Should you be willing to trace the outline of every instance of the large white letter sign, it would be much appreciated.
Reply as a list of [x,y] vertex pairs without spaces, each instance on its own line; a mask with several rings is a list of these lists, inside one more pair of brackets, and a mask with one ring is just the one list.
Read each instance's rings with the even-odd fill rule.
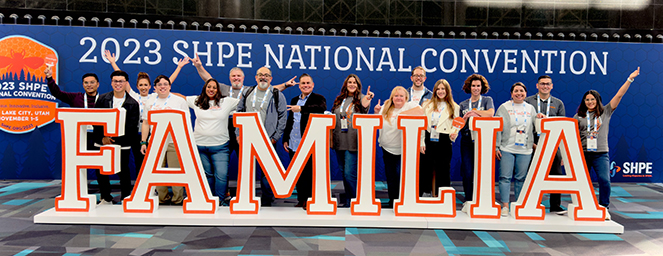
[[87,149],[87,125],[99,125],[104,126],[106,136],[124,136],[125,109],[87,109],[57,108],[57,122],[61,124],[62,148],[62,180],[61,195],[55,198],[55,207],[56,211],[88,212],[96,206],[96,196],[87,194],[87,173],[86,168],[100,169],[101,175],[111,175],[120,172],[120,145],[102,146],[98,152]]
[[[124,212],[141,213],[153,213],[158,207],[158,197],[151,194],[154,186],[185,186],[188,197],[183,201],[183,213],[215,214],[218,204],[218,197],[212,196],[203,170],[195,142],[191,136],[193,132],[190,125],[189,111],[170,109],[167,110],[156,110],[148,112],[148,121],[152,128],[152,132],[149,142],[145,159],[131,196],[123,201]],[[169,142],[168,138],[172,138],[181,168],[165,168],[161,167]]]
[[312,198],[307,201],[307,214],[336,214],[336,202],[331,197],[331,191],[329,169],[329,149],[328,130],[333,128],[335,124],[335,117],[331,115],[311,114],[305,131],[296,153],[286,171],[277,155],[273,146],[269,141],[262,123],[259,118],[258,113],[234,113],[234,125],[240,129],[239,140],[240,150],[237,197],[230,201],[230,213],[257,214],[260,199],[254,196],[254,157],[258,161],[271,186],[276,197],[285,199],[291,195],[309,156],[313,162],[313,173],[312,178],[313,185]]
[[494,155],[496,146],[496,133],[503,130],[503,122],[502,118],[494,117],[471,117],[469,123],[467,124],[472,132],[477,132],[474,149],[474,191],[472,201],[468,202],[470,204],[468,213],[471,218],[478,218],[499,219],[501,215],[501,208],[495,200],[495,159]]
[[395,216],[437,217],[456,217],[455,202],[455,189],[448,187],[440,188],[438,193],[437,198],[420,198],[418,193],[419,189],[419,163],[420,135],[426,128],[427,120],[427,116],[398,116],[398,128],[402,131],[403,137],[402,147],[400,198],[395,200],[394,207]]
[[[511,209],[516,219],[527,219],[544,220],[545,208],[541,203],[543,193],[566,193],[572,195],[572,203],[568,205],[568,216],[577,221],[605,221],[605,208],[599,206],[594,195],[594,191],[589,173],[586,167],[581,145],[577,123],[575,119],[558,117],[560,118],[547,118],[543,120],[541,125],[542,135],[539,140],[528,174],[523,187],[523,191],[517,201],[511,205]],[[567,175],[561,176],[548,176],[555,153],[559,147]]]
[[373,115],[365,114],[354,114],[352,123],[354,128],[358,130],[358,156],[357,185],[356,198],[351,200],[351,215],[357,215],[378,216],[381,212],[381,204],[379,200],[375,198],[375,154],[376,152],[375,141],[377,130],[382,128],[382,116],[374,114]]

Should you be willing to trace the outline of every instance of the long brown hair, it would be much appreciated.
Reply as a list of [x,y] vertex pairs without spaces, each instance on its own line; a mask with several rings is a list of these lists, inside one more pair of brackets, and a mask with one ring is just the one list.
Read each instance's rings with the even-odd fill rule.
[[[220,91],[219,84],[214,78],[207,80],[203,88],[201,93],[197,98],[194,104],[204,110],[206,110],[210,108],[209,100],[214,100],[215,105],[218,106],[220,105],[220,99],[224,97],[221,93]],[[217,90],[213,98],[211,98],[207,95],[206,90],[207,86],[212,82],[216,83]]]
[[391,114],[392,114],[394,107],[393,102],[393,98],[396,92],[400,90],[404,91],[405,97],[405,102],[408,102],[410,97],[408,92],[404,87],[400,86],[396,86],[392,91],[389,99],[385,101],[382,110],[383,119],[390,123]]
[[597,116],[601,116],[604,111],[604,109],[601,97],[597,90],[588,90],[583,96],[580,104],[577,111],[578,116],[583,117],[587,117],[588,108],[585,102],[587,95],[591,94],[596,100],[596,106],[594,109],[594,115]]
[[[341,93],[335,99],[332,107],[331,112],[334,112],[336,108],[341,107],[343,100],[350,96],[353,98],[353,106],[354,112],[360,112],[361,100],[360,96],[362,88],[360,80],[358,76],[354,74],[349,74],[346,78],[341,89]],[[350,93],[347,88],[348,83],[350,78],[354,78],[357,85],[357,88],[354,93]]]
[[[439,79],[436,83],[433,90],[433,95],[431,99],[427,100],[423,103],[424,109],[430,104],[432,104],[433,110],[436,110],[442,101],[446,102],[448,109],[449,117],[453,117],[455,110],[455,101],[454,101],[450,85],[447,80],[443,79]],[[446,95],[444,99],[438,97],[437,92],[439,90],[446,90]]]

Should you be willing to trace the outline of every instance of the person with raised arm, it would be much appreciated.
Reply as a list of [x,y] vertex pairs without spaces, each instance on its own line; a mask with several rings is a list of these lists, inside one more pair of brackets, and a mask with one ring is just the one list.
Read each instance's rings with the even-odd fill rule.
[[358,144],[358,138],[357,129],[352,126],[352,118],[355,113],[364,114],[368,113],[372,98],[374,97],[374,93],[370,91],[370,85],[365,95],[361,93],[362,87],[361,82],[358,76],[354,74],[350,74],[346,78],[342,86],[341,91],[334,101],[331,111],[335,116],[336,120],[335,128],[331,132],[331,141],[330,146],[335,152],[339,168],[342,172],[344,188],[344,200],[342,207],[350,207],[351,199],[356,197],[357,177],[357,166],[358,160],[357,156]]
[[[150,126],[148,122],[147,123],[149,111],[165,109],[176,109],[184,111],[188,111],[188,104],[183,98],[176,96],[170,92],[171,88],[171,84],[169,78],[163,75],[159,75],[154,82],[156,97],[147,101],[146,107],[142,117],[143,120],[141,136],[141,153],[146,154],[147,142]],[[164,186],[157,186],[156,190],[158,194],[160,204],[166,204],[181,205],[184,198],[184,187],[178,186],[173,186],[172,189],[173,192],[172,197],[168,192],[168,187]],[[170,137],[165,142],[167,146],[166,155],[163,164],[168,166],[170,168],[180,168],[180,163],[178,158],[178,154]]]
[[[428,119],[426,131],[422,134],[421,151],[423,158],[421,159],[423,168],[419,168],[419,196],[436,196],[439,187],[451,187],[450,165],[452,157],[452,144],[455,140],[458,134],[458,130],[455,130],[452,125],[454,118],[459,117],[460,109],[459,105],[455,103],[449,83],[444,79],[440,79],[436,83],[433,89],[433,97],[425,102],[422,107]],[[433,187],[433,180],[435,184]]]
[[424,112],[417,102],[413,101],[409,101],[409,93],[403,86],[397,86],[392,91],[389,99],[381,106],[379,101],[373,110],[382,115],[384,120],[382,130],[381,128],[378,140],[379,144],[382,148],[389,200],[386,208],[393,208],[394,200],[399,198],[400,189],[400,172],[403,136],[402,131],[398,128],[397,119],[398,115],[424,115]]
[[[95,108],[122,108],[126,110],[125,131],[124,136],[114,137],[104,136],[104,126],[94,126],[95,147],[99,147],[112,144],[121,146],[121,159],[120,163],[121,171],[117,174],[120,180],[121,194],[120,202],[125,198],[130,196],[132,191],[131,176],[129,166],[129,158],[131,150],[131,145],[138,140],[138,133],[135,127],[138,126],[140,115],[138,102],[128,95],[125,90],[125,84],[128,83],[128,74],[120,70],[113,72],[110,76],[112,83],[112,87],[113,91],[100,95],[99,99],[95,105]],[[113,200],[109,178],[107,175],[103,175],[97,170],[96,174],[100,192],[100,204],[112,204]]]
[[511,180],[514,179],[514,190],[516,200],[519,196],[527,174],[528,168],[532,155],[532,150],[534,139],[534,124],[537,113],[533,106],[524,101],[527,95],[527,88],[522,82],[516,82],[510,89],[512,99],[504,103],[498,108],[496,116],[503,118],[503,130],[497,132],[495,155],[497,160],[500,160],[499,179],[499,189],[502,206],[501,216],[505,217],[509,215],[509,209]]
[[[610,177],[610,167],[608,137],[611,117],[623,97],[640,72],[640,66],[635,71],[631,73],[615,95],[608,104],[603,105],[600,94],[594,90],[587,91],[584,95],[576,113],[573,118],[577,120],[582,145],[584,152],[584,157],[588,170],[593,169],[597,176],[599,187],[599,205],[609,209],[611,188]],[[609,212],[606,212],[606,221],[611,219]]]
[[[292,98],[289,105],[287,105],[287,110],[292,112],[287,119],[283,137],[283,146],[292,160],[297,151],[303,135],[307,127],[310,114],[323,114],[326,110],[326,99],[321,94],[313,93],[314,85],[312,77],[305,73],[300,76],[299,86],[301,94]],[[300,175],[296,185],[298,203],[294,206],[306,209],[308,199],[311,195],[312,187],[312,158],[306,164]]]
[[466,122],[465,126],[461,130],[461,139],[460,143],[461,159],[461,165],[460,169],[465,196],[464,194],[465,201],[461,210],[466,213],[469,208],[467,202],[473,200],[474,178],[474,132],[470,131],[469,126],[469,121],[470,117],[492,117],[495,112],[493,100],[490,96],[481,96],[491,90],[487,80],[484,76],[477,74],[472,74],[464,81],[462,89],[465,93],[470,94],[470,98],[460,103],[460,114]]

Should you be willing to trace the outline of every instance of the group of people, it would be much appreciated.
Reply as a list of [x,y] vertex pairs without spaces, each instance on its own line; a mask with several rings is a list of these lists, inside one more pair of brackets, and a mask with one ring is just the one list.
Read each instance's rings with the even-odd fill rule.
[[[94,74],[84,74],[83,81],[85,93],[62,92],[52,78],[52,71],[48,67],[45,72],[51,92],[55,97],[73,107],[84,108],[126,108],[125,135],[120,137],[105,137],[101,127],[89,127],[88,132],[88,149],[94,150],[102,145],[117,144],[121,146],[122,165],[119,173],[122,199],[130,195],[132,188],[128,165],[132,150],[138,171],[147,148],[150,126],[146,121],[149,111],[163,109],[195,110],[194,137],[205,173],[213,195],[218,196],[224,205],[230,198],[228,191],[228,167],[231,153],[239,149],[238,140],[239,130],[233,126],[232,115],[236,112],[257,112],[272,144],[282,141],[284,150],[294,157],[306,128],[310,114],[327,112],[327,102],[324,96],[313,92],[315,83],[310,75],[303,74],[278,85],[272,85],[272,73],[268,67],[257,69],[255,86],[244,86],[244,72],[237,67],[231,69],[229,75],[230,85],[220,83],[207,72],[198,57],[181,59],[170,78],[160,74],[152,83],[147,73],[139,72],[136,84],[139,93],[134,92],[128,80],[128,75],[117,66],[114,55],[107,51],[105,55],[115,70],[110,76],[113,91],[98,95],[99,78]],[[390,97],[382,105],[379,99],[373,109],[375,114],[382,114],[384,122],[378,138],[384,164],[389,200],[386,207],[393,207],[393,203],[399,196],[402,133],[396,122],[399,115],[425,115],[429,123],[421,136],[419,176],[419,194],[424,197],[436,195],[439,188],[451,186],[451,174],[452,144],[460,137],[461,162],[460,167],[465,199],[462,210],[466,212],[473,198],[474,180],[474,135],[467,125],[455,128],[453,119],[496,116],[503,118],[503,130],[497,134],[495,157],[499,160],[499,191],[503,217],[508,215],[511,185],[513,179],[515,199],[519,196],[538,137],[533,125],[537,119],[566,115],[564,103],[550,94],[553,87],[552,78],[546,75],[540,77],[536,83],[537,93],[528,96],[526,85],[520,82],[513,84],[510,89],[511,99],[500,105],[496,112],[493,98],[485,95],[490,89],[487,79],[479,74],[471,75],[463,82],[462,90],[471,96],[458,104],[454,100],[450,83],[444,79],[437,80],[432,91],[425,87],[426,71],[421,67],[415,67],[411,74],[412,87],[406,89],[400,85],[392,89]],[[369,88],[362,94],[362,83],[357,75],[351,73],[345,79],[330,109],[336,120],[336,125],[330,133],[330,146],[334,151],[342,173],[345,196],[340,205],[348,207],[352,198],[356,197],[358,134],[351,121],[354,113],[367,114],[375,94]],[[629,77],[609,103],[604,105],[598,92],[591,90],[585,94],[574,117],[577,121],[587,166],[597,174],[599,186],[599,204],[607,208],[609,204],[610,188],[608,145],[607,141],[610,117],[631,84],[639,74],[639,67]],[[191,62],[204,82],[200,95],[186,96],[171,92],[171,87],[182,68]],[[306,202],[311,195],[312,163],[308,161],[297,183],[297,207],[306,208]],[[160,204],[181,204],[184,198],[184,188],[180,187],[157,187]],[[101,204],[113,204],[108,176],[99,174],[97,169]],[[271,206],[274,196],[264,173],[261,179],[261,206]],[[169,137],[164,166],[179,168],[176,149]],[[550,212],[564,214],[559,193],[550,195]],[[549,174],[563,175],[560,153],[556,154]],[[298,84],[301,93],[287,102],[282,90]]]

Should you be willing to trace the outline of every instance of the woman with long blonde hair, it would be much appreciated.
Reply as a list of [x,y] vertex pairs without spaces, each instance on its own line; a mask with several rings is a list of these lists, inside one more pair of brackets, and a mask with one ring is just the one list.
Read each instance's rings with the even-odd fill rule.
[[381,129],[378,141],[382,149],[389,198],[389,202],[386,208],[392,208],[394,199],[399,198],[400,172],[400,165],[402,149],[402,133],[397,124],[397,115],[423,115],[423,111],[417,102],[409,101],[409,95],[406,89],[401,86],[397,86],[392,90],[390,98],[386,100],[383,106],[380,106],[379,101],[374,110],[382,115],[384,120],[382,129]]
[[[431,99],[424,102],[422,107],[428,119],[427,131],[422,135],[421,152],[424,156],[422,160],[424,168],[419,169],[419,181],[420,195],[433,195],[437,191],[439,187],[447,187],[451,186],[450,171],[450,164],[452,157],[452,144],[458,135],[458,131],[453,129],[452,123],[454,118],[459,117],[460,109],[459,105],[454,102],[450,85],[445,79],[441,79],[436,82],[433,91],[433,95]],[[435,182],[435,190],[433,187],[433,175]]]

